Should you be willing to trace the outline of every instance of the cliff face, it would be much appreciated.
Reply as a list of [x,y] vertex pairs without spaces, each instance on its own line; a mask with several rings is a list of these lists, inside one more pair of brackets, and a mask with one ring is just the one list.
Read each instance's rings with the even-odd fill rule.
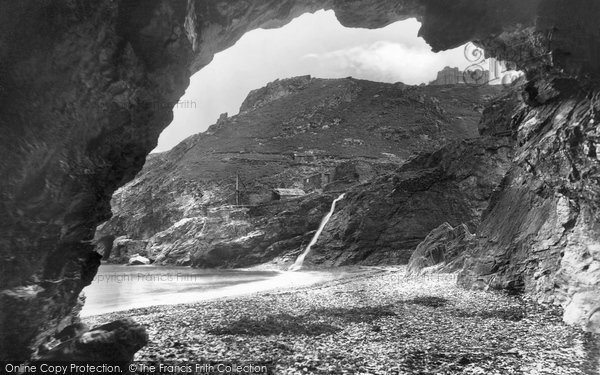
[[483,139],[452,143],[432,153],[423,153],[393,172],[365,185],[352,189],[339,206],[306,262],[323,265],[376,264],[407,263],[413,251],[431,230],[446,222],[454,226],[465,223],[474,230],[479,224],[481,215],[486,208],[489,197],[501,182],[510,165],[511,146],[505,139]]
[[[113,217],[96,232],[99,249],[110,262],[127,262],[129,256],[139,253],[161,264],[193,265],[200,267],[239,267],[274,261],[282,265],[290,264],[308,243],[333,199],[340,191],[362,192],[369,188],[360,185],[396,171],[410,157],[420,152],[430,152],[453,140],[476,137],[482,109],[490,98],[502,91],[497,87],[413,87],[400,84],[385,84],[351,79],[325,80],[306,76],[276,81],[250,93],[242,105],[240,114],[229,118],[223,116],[205,132],[189,138],[169,152],[151,156],[139,175],[115,194],[112,201]],[[440,223],[431,216],[414,225],[408,225],[384,245],[372,243],[369,251],[378,254],[377,262],[383,262],[390,249],[394,249],[393,262],[403,262],[415,240]],[[468,222],[482,209],[470,207],[453,214]],[[275,194],[282,188],[301,196],[279,198]],[[383,186],[375,183],[371,194],[378,195]],[[374,236],[370,227],[365,233],[355,232],[355,236]],[[115,238],[112,248],[105,246],[105,238]],[[380,205],[396,210],[390,202],[380,201]],[[398,255],[396,244],[407,241]],[[353,264],[366,260],[358,255]],[[348,248],[349,255],[356,252],[356,248]],[[485,202],[488,191],[479,199]],[[426,179],[436,172],[431,170]]]
[[[256,1],[251,2],[135,0],[80,2],[21,0],[0,3],[0,125],[2,129],[0,171],[0,210],[0,260],[3,272],[0,278],[0,351],[3,359],[27,358],[46,338],[68,323],[80,290],[91,282],[100,261],[90,242],[96,226],[110,216],[109,202],[113,192],[133,178],[142,167],[146,156],[155,146],[159,133],[172,119],[171,109],[188,86],[189,76],[207,64],[215,53],[230,46],[247,31],[259,27],[278,27],[301,13],[323,8],[334,9],[341,22],[347,26],[380,27],[393,21],[416,16],[422,23],[421,35],[436,50],[448,49],[475,39],[492,56],[515,62],[533,82],[527,94],[536,97],[540,89],[538,80],[554,76],[593,82],[598,77],[600,54],[597,20],[600,4],[594,0],[581,0],[576,7],[567,0],[469,0],[448,2],[439,0],[356,0],[350,1],[318,0]],[[595,255],[597,228],[592,224],[595,204],[590,203],[596,181],[580,174],[582,190],[565,189],[557,167],[545,169],[555,178],[543,180],[549,192],[576,191],[576,198],[584,227],[591,230],[585,238]],[[566,139],[557,136],[556,157],[529,160],[544,165],[546,161],[563,162],[559,155],[581,149],[595,137],[582,132],[583,142],[572,148]],[[535,154],[536,142],[544,142],[547,122],[538,124],[532,132],[527,130],[533,122],[521,124],[529,141],[524,154]],[[528,163],[520,162],[525,187],[534,188],[538,177],[526,171]],[[575,129],[565,117],[549,115],[557,129]],[[573,102],[567,97],[560,96],[552,106]]]
[[545,104],[527,107],[514,108],[512,120],[506,124],[507,130],[515,134],[517,145],[513,167],[502,183],[502,188],[494,195],[478,233],[478,243],[458,282],[466,286],[482,287],[487,286],[527,293],[542,301],[558,303],[565,307],[565,320],[596,332],[600,331],[600,289],[599,204],[600,200],[597,117],[599,108],[598,93],[594,90],[580,92],[576,85],[556,90],[556,83],[545,86],[547,91],[538,93],[544,97]]

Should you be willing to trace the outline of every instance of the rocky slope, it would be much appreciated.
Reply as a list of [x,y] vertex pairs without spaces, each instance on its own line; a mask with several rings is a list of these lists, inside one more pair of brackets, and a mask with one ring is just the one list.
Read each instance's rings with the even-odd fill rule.
[[[100,252],[111,262],[126,262],[131,255],[141,254],[162,264],[196,265],[198,267],[242,267],[275,260],[286,265],[306,246],[331,202],[342,191],[352,191],[350,202],[354,195],[370,191],[373,197],[387,193],[388,183],[372,182],[382,176],[386,182],[399,171],[408,158],[420,152],[430,152],[453,140],[477,137],[477,126],[485,103],[502,90],[487,86],[408,87],[400,83],[391,85],[351,79],[325,80],[304,76],[273,82],[250,93],[240,108],[240,114],[229,118],[225,114],[205,132],[187,139],[168,153],[152,155],[139,176],[113,196],[113,217],[96,232]],[[449,172],[441,178],[437,169],[444,169],[455,155],[433,155],[435,167],[412,162],[424,183],[422,189],[428,191],[433,178],[452,180],[451,172],[471,181],[456,181],[469,196],[458,198],[462,202],[443,202],[442,207],[411,223],[405,223],[403,232],[391,225],[387,229],[366,227],[354,231],[357,238],[380,236],[379,231],[389,231],[387,238],[375,243],[354,241],[355,247],[347,247],[348,255],[359,251],[379,254],[370,258],[370,262],[405,262],[412,249],[443,217],[448,221],[476,221],[490,192],[499,181],[495,173],[476,177],[472,167],[496,169],[494,162],[482,162],[475,151],[464,155],[450,170],[464,164],[464,170]],[[276,188],[299,189],[307,194],[293,199],[273,200],[273,190]],[[378,200],[376,206],[395,211],[399,206],[393,202]],[[339,258],[338,254],[328,251],[320,263]],[[429,200],[430,208],[440,206],[439,200],[423,197],[422,200]],[[346,263],[358,263],[368,260],[361,254]],[[373,203],[363,199],[360,210]],[[482,191],[474,189],[477,184],[486,185]],[[400,224],[405,218],[396,215]],[[362,216],[350,213],[357,220]],[[454,199],[454,192],[446,192]],[[439,186],[440,192],[448,186]]]

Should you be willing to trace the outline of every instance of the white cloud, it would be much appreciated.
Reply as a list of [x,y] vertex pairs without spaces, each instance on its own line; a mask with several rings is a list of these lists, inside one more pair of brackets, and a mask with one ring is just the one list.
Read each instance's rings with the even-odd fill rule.
[[374,43],[320,54],[308,54],[303,57],[307,64],[315,66],[320,71],[318,75],[335,76],[352,76],[356,78],[386,82],[394,82],[401,81],[408,84],[415,84],[426,83],[435,78],[435,74],[445,62],[440,57],[426,50],[412,48],[396,43],[385,41],[378,41]]

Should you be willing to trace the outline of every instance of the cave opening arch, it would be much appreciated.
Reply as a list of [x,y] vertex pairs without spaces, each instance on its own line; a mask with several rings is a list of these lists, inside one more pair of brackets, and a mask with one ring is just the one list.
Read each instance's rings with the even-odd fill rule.
[[[0,296],[0,350],[3,359],[27,358],[43,339],[68,323],[72,309],[82,288],[91,282],[100,261],[90,242],[96,225],[110,217],[110,196],[117,188],[133,178],[143,165],[146,156],[155,146],[160,132],[172,119],[171,109],[182,96],[191,75],[207,64],[215,53],[230,46],[247,31],[259,27],[278,27],[302,13],[331,8],[345,26],[379,27],[414,16],[422,22],[421,34],[434,50],[448,49],[476,40],[492,55],[505,60],[510,55],[531,80],[550,73],[570,77],[596,76],[598,71],[595,20],[599,4],[590,1],[576,9],[559,0],[511,1],[467,1],[448,4],[442,1],[393,1],[389,0],[319,1],[306,0],[270,2],[132,0],[102,1],[92,3],[26,0],[2,3],[0,15],[0,101],[0,120],[3,130],[0,146],[4,157],[0,169],[4,178],[0,184],[2,219],[2,292]],[[153,106],[157,101],[170,104],[163,109]],[[529,91],[544,94],[543,82],[538,89]]]

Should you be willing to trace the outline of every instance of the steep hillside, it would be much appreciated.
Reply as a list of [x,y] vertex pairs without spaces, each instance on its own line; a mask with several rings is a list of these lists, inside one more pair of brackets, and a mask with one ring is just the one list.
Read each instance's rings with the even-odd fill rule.
[[[381,176],[393,173],[416,153],[432,151],[451,141],[478,137],[477,127],[484,103],[500,92],[500,88],[460,86],[413,87],[402,84],[387,84],[351,79],[318,79],[304,76],[274,82],[249,94],[237,116],[223,116],[204,133],[190,137],[168,152],[150,156],[144,168],[133,181],[116,192],[112,200],[113,218],[99,228],[97,236],[106,259],[121,263],[136,253],[141,253],[161,263],[190,264],[202,267],[243,266],[261,263],[285,255],[284,262],[294,257],[307,243],[336,194],[375,180]],[[413,246],[433,228],[425,228],[413,234],[405,250]],[[403,262],[408,258],[404,255],[393,259]]]

